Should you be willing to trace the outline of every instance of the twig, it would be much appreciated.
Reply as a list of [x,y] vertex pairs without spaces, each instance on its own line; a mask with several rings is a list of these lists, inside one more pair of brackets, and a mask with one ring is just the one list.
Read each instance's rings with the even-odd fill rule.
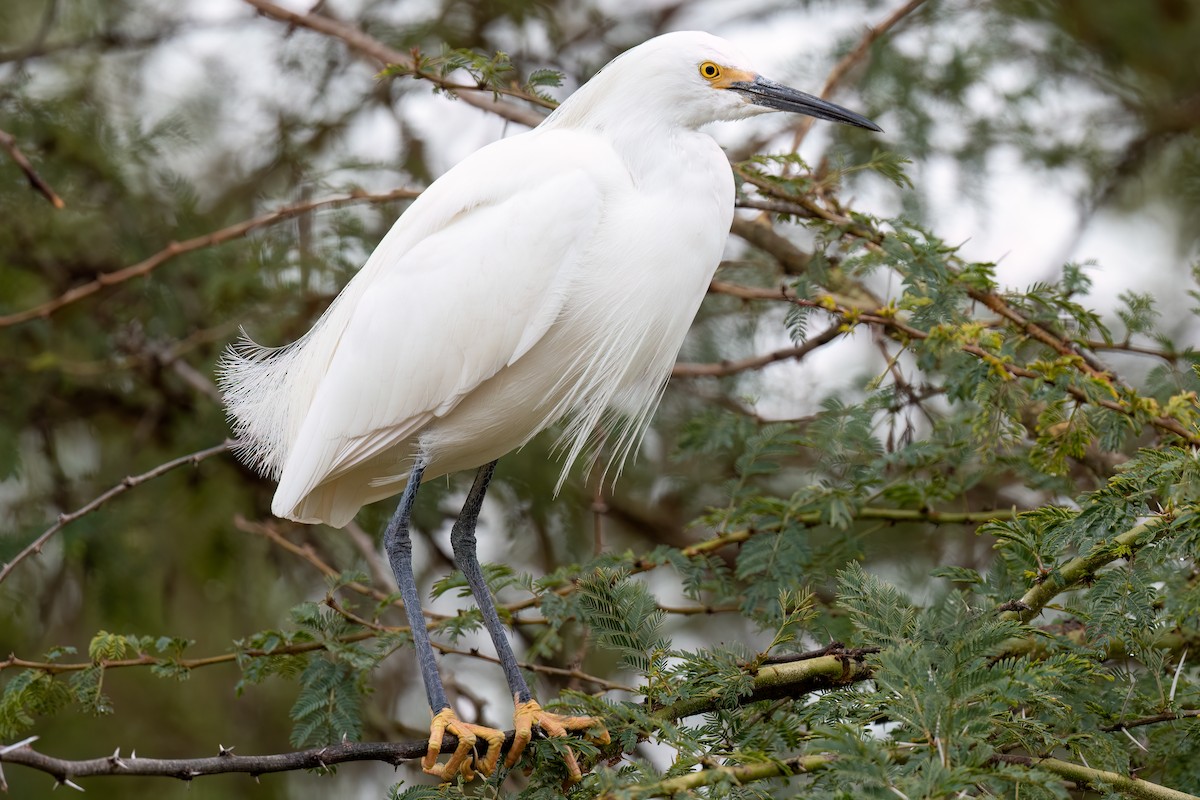
[[438,75],[418,70],[416,62],[411,56],[391,48],[354,26],[322,15],[292,11],[267,0],[243,0],[267,17],[318,32],[339,39],[352,49],[384,66],[398,65],[446,90],[464,93],[459,96],[465,103],[529,127],[535,127],[545,118],[542,114],[510,103],[493,99],[494,94],[503,94],[543,106],[547,105],[546,100],[516,89],[465,86],[452,83]]
[[[190,659],[158,657],[142,653],[135,658],[80,662],[32,661],[11,655],[0,661],[0,672],[13,667],[41,671],[51,675],[78,672],[100,666],[107,670],[112,669],[168,665],[174,668],[189,670],[223,664],[236,664],[239,658],[258,658],[285,655],[295,655],[325,650],[328,645],[322,641],[304,641],[276,646],[269,650],[252,648],[224,654]],[[347,634],[332,640],[341,644],[354,643],[373,638],[378,634],[368,630]]]
[[291,205],[209,233],[180,242],[173,242],[161,250],[140,262],[116,271],[102,274],[90,282],[74,287],[58,297],[35,307],[0,317],[0,327],[7,327],[38,318],[44,318],[64,307],[97,293],[104,288],[146,275],[163,264],[180,255],[216,245],[245,236],[253,231],[321,208],[338,207],[359,202],[380,203],[416,197],[420,192],[408,189],[400,189],[384,194],[372,194],[356,191],[344,196]]
[[1143,726],[1187,719],[1200,719],[1200,709],[1187,709],[1176,712],[1168,712],[1120,722],[1110,725],[1101,727],[1100,730],[1107,732],[1115,732]]
[[[518,666],[527,671],[588,682],[607,691],[613,690],[626,692],[632,694],[637,693],[637,688],[604,679],[577,669],[569,669],[523,661],[519,661]],[[444,644],[434,643],[435,648],[444,654],[450,654],[479,659],[495,664],[501,664],[499,658],[482,653],[477,650],[460,650]]]
[[57,209],[65,208],[65,203],[38,173],[30,162],[18,147],[14,135],[0,129],[0,145],[24,174],[31,187],[41,194]]
[[395,578],[381,556],[375,541],[357,522],[352,520],[343,530],[363,558],[373,582],[380,587],[385,587],[389,592],[396,590]]
[[672,370],[672,377],[723,377],[747,371],[760,369],[768,365],[789,360],[799,361],[813,351],[831,342],[844,332],[844,325],[836,324],[817,335],[809,338],[803,344],[761,355],[738,360],[725,360],[715,363],[676,363]]
[[[829,74],[819,96],[824,99],[829,99],[840,86],[852,68],[867,55],[872,44],[888,32],[922,5],[925,0],[910,0],[877,25],[866,30],[857,45],[838,61]],[[791,151],[797,152],[815,121],[812,117],[804,116],[799,119],[796,126]]]
[[228,451],[234,444],[234,440],[227,440],[221,444],[186,455],[164,463],[140,475],[126,477],[120,482],[75,511],[68,513],[60,514],[56,522],[47,529],[0,569],[0,582],[3,582],[19,563],[32,554],[39,553],[49,538],[68,524],[98,509],[106,502],[136,486],[160,476],[178,467],[189,464],[195,465],[208,458]]

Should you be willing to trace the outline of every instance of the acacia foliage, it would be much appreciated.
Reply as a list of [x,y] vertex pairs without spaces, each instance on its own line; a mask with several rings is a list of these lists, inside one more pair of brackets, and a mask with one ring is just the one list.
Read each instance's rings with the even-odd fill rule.
[[[854,361],[847,391],[785,385],[824,400],[802,418],[764,420],[745,396],[781,390],[753,372],[694,379],[672,389],[656,429],[668,455],[636,465],[606,502],[615,546],[589,561],[591,490],[577,487],[549,505],[555,467],[538,444],[517,455],[497,480],[513,530],[538,536],[557,563],[488,565],[487,577],[525,641],[523,659],[602,679],[535,673],[543,700],[561,693],[568,706],[604,716],[615,740],[608,750],[572,744],[595,767],[572,796],[1067,796],[1080,775],[1099,791],[1149,791],[1111,782],[1106,772],[1200,795],[1196,726],[1200,599],[1197,354],[1184,337],[1195,319],[1160,318],[1151,293],[1126,293],[1115,317],[1096,309],[1089,274],[1118,265],[1063,264],[1055,280],[1014,288],[939,238],[937,219],[920,219],[920,146],[894,152],[862,133],[842,132],[831,161],[813,168],[794,156],[752,158],[736,165],[747,249],[724,267],[687,355],[736,362],[752,329],[784,333],[799,353],[869,341],[879,359]],[[169,699],[187,724],[166,731],[188,752],[210,752],[188,727],[220,742],[228,735],[232,693],[256,705],[261,750],[401,736],[389,719],[400,681],[386,667],[411,656],[392,595],[335,534],[290,531],[250,541],[245,517],[265,518],[270,487],[227,460],[135,490],[131,499],[67,527],[55,566],[7,582],[5,634],[22,660],[3,663],[0,741],[69,729],[88,742],[123,743],[129,722],[155,716],[140,696]],[[10,330],[4,468],[27,482],[6,512],[26,542],[56,510],[74,508],[123,476],[222,439],[226,429],[202,381],[221,347],[247,319],[281,341],[302,332],[400,209],[389,205],[380,214],[338,210],[186,257],[154,277]],[[204,109],[186,109],[146,130],[68,94],[49,99],[30,81],[5,98],[20,135],[45,150],[44,175],[80,210],[65,218],[31,204],[23,186],[5,192],[3,311],[18,311],[151,254],[168,241],[206,232],[261,211],[259,193],[280,185],[279,197],[343,188],[338,169],[367,173],[326,148],[346,120],[279,111],[279,150],[206,201],[170,167]],[[946,102],[964,94],[972,64],[907,58],[902,48],[878,52],[871,85],[921,87]],[[507,56],[449,48],[417,64],[439,78],[458,67],[483,84],[541,95],[555,76],[520,67]],[[561,796],[561,742],[536,743],[530,779],[434,790],[408,774],[396,797],[483,795]],[[842,201],[845,183],[865,174],[896,183],[906,213],[881,219]],[[436,639],[466,649],[481,621],[470,609],[436,621]],[[32,598],[62,616],[56,587],[86,598],[71,624],[43,632]],[[438,486],[417,521],[427,534],[444,526]],[[238,670],[214,695],[193,686],[222,663]],[[930,119],[916,99],[905,105],[913,141]],[[70,453],[95,446],[106,470],[78,467]],[[351,69],[331,53],[328,72],[310,79],[332,86]],[[970,162],[1000,136],[990,127],[960,156]],[[1191,139],[1171,130],[1169,159],[1184,158]],[[288,577],[281,592],[261,577],[264,563]],[[420,181],[427,167],[410,151],[404,175]],[[1105,159],[1091,139],[1077,156],[1091,166]],[[1013,57],[1000,39],[978,58]],[[434,584],[435,595],[462,590],[453,577]],[[365,512],[364,527],[377,531],[383,508]],[[234,621],[208,617],[221,606],[238,609]],[[666,746],[653,758],[639,747],[647,739]]]

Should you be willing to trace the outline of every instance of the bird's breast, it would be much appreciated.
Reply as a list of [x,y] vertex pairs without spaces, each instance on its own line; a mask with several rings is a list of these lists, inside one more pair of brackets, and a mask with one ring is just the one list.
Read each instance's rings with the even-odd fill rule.
[[[642,426],[657,399],[721,258],[733,214],[733,180],[726,157],[709,137],[697,135],[698,140],[672,145],[679,149],[647,170],[630,164],[629,180],[607,194],[601,214],[562,285],[565,296],[555,322],[527,353],[476,389],[422,437],[440,473],[473,466],[480,461],[479,443],[486,440],[495,458],[521,445],[563,415],[572,419],[563,442],[570,458],[578,454],[584,439],[593,436],[595,427],[608,427],[610,419],[632,419]],[[612,406],[622,412],[615,418],[604,412]]]

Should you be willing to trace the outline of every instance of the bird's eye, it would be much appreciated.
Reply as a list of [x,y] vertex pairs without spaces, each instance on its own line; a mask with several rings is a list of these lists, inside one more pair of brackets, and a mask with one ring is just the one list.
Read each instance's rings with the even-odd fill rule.
[[705,78],[709,80],[714,80],[720,77],[722,73],[721,67],[715,63],[710,61],[706,61],[701,64],[699,68],[700,74]]

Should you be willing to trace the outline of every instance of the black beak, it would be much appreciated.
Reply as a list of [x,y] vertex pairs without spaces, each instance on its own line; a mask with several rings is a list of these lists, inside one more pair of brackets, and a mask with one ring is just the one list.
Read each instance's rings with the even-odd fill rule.
[[802,114],[821,119],[855,126],[878,132],[883,132],[875,123],[863,116],[837,105],[759,76],[752,81],[741,81],[728,84],[728,88],[744,95],[754,104],[777,110]]

